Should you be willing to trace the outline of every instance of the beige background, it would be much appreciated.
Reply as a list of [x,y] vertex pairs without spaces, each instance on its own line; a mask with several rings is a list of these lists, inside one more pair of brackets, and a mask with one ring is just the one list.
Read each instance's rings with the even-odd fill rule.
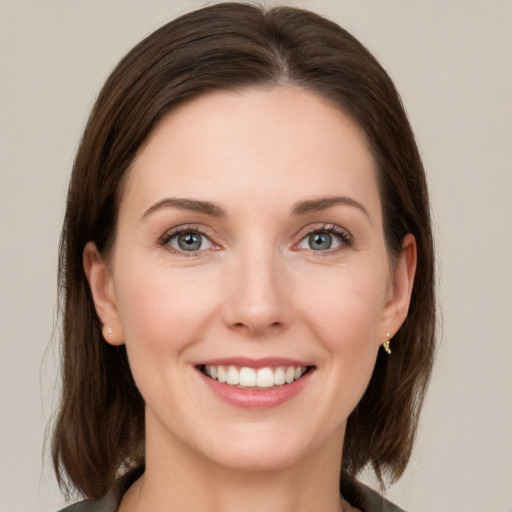
[[[439,255],[439,289],[444,318],[443,339],[419,434],[415,453],[404,479],[389,490],[389,497],[408,510],[419,512],[512,512],[512,331],[512,65],[512,1],[508,0],[308,0],[287,2],[331,16],[367,44],[389,71],[402,95],[420,144],[430,181]],[[53,511],[63,504],[52,478],[47,456],[42,456],[44,430],[55,400],[55,345],[49,345],[56,302],[55,285],[57,246],[68,177],[77,142],[98,89],[118,59],[145,35],[175,15],[200,5],[203,1],[0,0],[0,341],[0,512]]]

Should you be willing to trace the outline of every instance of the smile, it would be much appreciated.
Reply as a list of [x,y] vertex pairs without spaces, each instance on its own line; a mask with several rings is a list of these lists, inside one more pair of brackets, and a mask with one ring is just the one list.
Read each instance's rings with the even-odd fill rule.
[[278,357],[271,357],[256,359],[241,357],[231,357],[219,359],[203,361],[195,365],[197,372],[210,391],[221,400],[235,407],[247,409],[266,409],[275,407],[285,403],[300,393],[307,386],[316,370],[316,366],[308,365],[306,361],[296,360]]
[[244,366],[240,367],[232,365],[205,365],[200,369],[204,374],[214,380],[237,388],[258,389],[266,389],[293,383],[301,378],[307,372],[310,367],[302,366],[286,366],[254,368]]

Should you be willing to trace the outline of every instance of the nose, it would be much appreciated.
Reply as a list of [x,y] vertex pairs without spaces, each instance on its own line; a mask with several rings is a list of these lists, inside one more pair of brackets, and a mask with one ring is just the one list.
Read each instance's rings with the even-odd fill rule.
[[280,330],[286,326],[288,322],[289,302],[285,274],[282,263],[272,253],[254,252],[250,255],[237,259],[230,271],[222,315],[224,321],[229,328],[251,336],[261,337]]

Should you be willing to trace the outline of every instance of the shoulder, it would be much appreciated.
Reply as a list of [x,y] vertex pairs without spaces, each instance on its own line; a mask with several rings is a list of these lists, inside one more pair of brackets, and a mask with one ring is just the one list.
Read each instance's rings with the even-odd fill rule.
[[362,512],[405,512],[405,511],[387,500],[375,491],[357,481],[349,479],[342,478],[341,487],[342,494],[352,506],[358,509]]
[[366,508],[365,508],[364,512],[405,512],[405,511],[387,500],[380,495],[376,492],[369,488],[361,484],[357,484],[359,485],[361,494],[364,496]]
[[89,499],[70,505],[58,512],[116,512],[120,501],[116,495],[112,492],[110,492],[99,500],[93,500]]
[[117,480],[115,484],[105,496],[97,500],[88,499],[68,506],[58,512],[116,512],[118,508],[123,496],[128,489],[141,475],[144,471],[144,467],[140,466],[129,471]]
[[86,500],[70,505],[63,509],[58,512],[115,512],[117,508],[117,504],[110,501],[112,500],[99,499],[101,500]]

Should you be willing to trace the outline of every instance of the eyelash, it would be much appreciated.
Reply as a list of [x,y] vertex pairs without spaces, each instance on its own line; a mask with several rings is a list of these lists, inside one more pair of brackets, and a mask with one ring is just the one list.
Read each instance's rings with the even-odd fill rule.
[[179,250],[172,247],[169,244],[172,239],[183,234],[197,234],[203,236],[208,239],[213,246],[217,245],[212,241],[212,237],[202,229],[200,227],[193,225],[185,225],[173,229],[165,233],[158,241],[159,246],[163,247],[167,250],[180,256],[187,257],[198,257],[203,251],[189,251]]
[[317,258],[326,255],[330,255],[344,249],[353,247],[354,241],[351,235],[345,230],[333,224],[324,224],[323,226],[310,228],[301,237],[298,243],[300,243],[308,237],[314,234],[323,234],[325,233],[335,235],[339,239],[340,243],[338,247],[321,251],[317,251],[310,249]]
[[[293,245],[295,247],[308,237],[314,234],[330,234],[334,235],[339,239],[340,245],[334,248],[320,251],[310,250],[316,257],[320,257],[324,255],[330,255],[344,249],[352,247],[354,244],[352,236],[346,231],[335,225],[332,224],[311,228],[301,235],[300,240]],[[175,228],[165,233],[158,241],[159,246],[163,247],[169,251],[184,257],[196,257],[204,253],[204,250],[194,251],[189,251],[179,250],[170,246],[169,244],[173,238],[188,233],[201,235],[208,239],[213,246],[218,246],[213,242],[211,237],[206,231],[195,225],[187,225]]]

